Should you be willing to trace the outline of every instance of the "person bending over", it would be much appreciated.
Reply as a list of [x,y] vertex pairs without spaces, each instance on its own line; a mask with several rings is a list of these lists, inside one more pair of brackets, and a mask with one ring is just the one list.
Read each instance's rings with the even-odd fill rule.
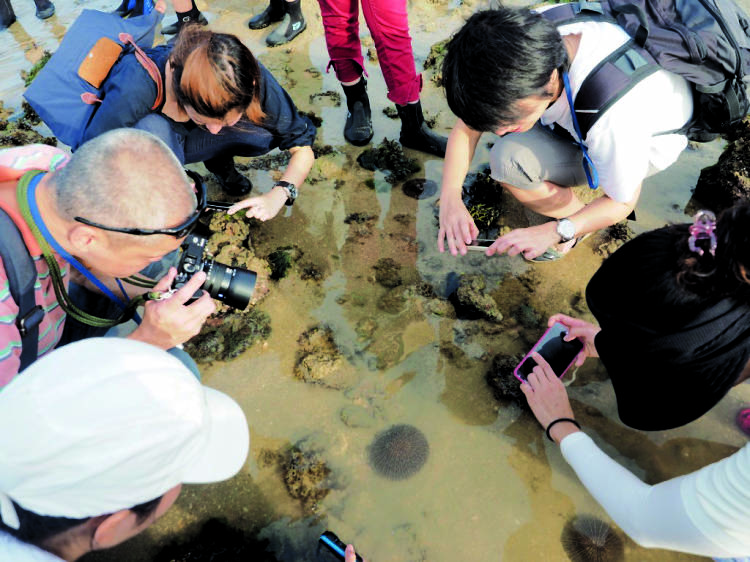
[[613,385],[620,419],[633,428],[651,431],[675,428],[697,419],[718,403],[732,387],[750,376],[750,204],[745,202],[724,211],[716,222],[710,213],[699,212],[694,223],[671,226],[643,234],[626,243],[606,260],[585,288],[587,303],[600,326],[559,314],[551,316],[548,323],[560,322],[569,328],[567,339],[578,338],[586,345],[575,361],[581,365],[587,356],[598,356],[606,368]]
[[0,392],[0,422],[5,429],[0,434],[0,560],[16,562],[73,562],[89,552],[113,547],[147,529],[173,505],[183,485],[216,482],[230,478],[243,467],[249,448],[248,422],[238,404],[221,392],[202,386],[180,362],[162,350],[145,343],[116,338],[92,338],[58,349],[41,359]]
[[[43,144],[0,151],[0,211],[7,214],[21,233],[25,244],[36,265],[35,302],[44,312],[38,325],[38,343],[34,357],[45,355],[59,344],[66,325],[66,311],[61,306],[57,291],[67,292],[73,273],[93,289],[118,297],[120,291],[114,279],[131,276],[178,248],[197,221],[202,209],[197,205],[195,189],[169,147],[149,133],[133,129],[117,129],[104,134],[82,145],[70,158],[61,150]],[[198,272],[171,299],[146,301],[142,323],[127,337],[167,349],[173,348],[197,334],[216,306],[207,293],[189,305],[184,304],[205,281],[205,272]],[[0,388],[16,376],[22,365],[22,353],[35,342],[24,341],[25,328],[19,320],[19,305],[9,292],[8,275],[10,267],[19,267],[14,258],[13,264],[0,262],[0,370]],[[168,291],[177,272],[174,267],[153,288],[157,291]],[[49,245],[48,259],[43,258],[43,245]],[[133,231],[116,233],[111,228]],[[84,280],[85,270],[92,277]]]
[[[569,139],[576,136],[562,78],[567,74],[573,99],[587,76],[599,62],[630,39],[625,31],[613,23],[588,21],[556,27],[539,14],[526,8],[503,7],[474,14],[449,42],[443,68],[443,82],[449,107],[459,119],[450,134],[443,173],[440,207],[438,250],[464,254],[467,246],[479,231],[462,201],[462,185],[482,133],[491,132],[500,136],[490,152],[491,176],[528,209],[557,220],[526,228],[518,228],[502,236],[485,252],[488,256],[505,252],[539,261],[556,260],[569,251],[582,236],[628,218],[637,202],[644,178],[673,164],[688,142],[683,134],[659,134],[679,129],[693,116],[692,94],[686,79],[661,69],[646,77],[607,110],[591,128],[584,140],[604,194],[585,206],[568,187],[587,184],[581,150]],[[551,132],[551,125],[565,132],[563,136]]]
[[535,416],[552,440],[560,446],[563,455],[585,487],[603,507],[611,518],[639,545],[649,548],[659,548],[712,557],[744,557],[750,552],[750,502],[746,499],[750,486],[750,443],[733,455],[692,473],[653,485],[646,484],[603,452],[588,435],[582,431],[574,416],[564,385],[540,355],[532,354],[537,364],[521,387]]
[[103,101],[86,128],[84,138],[89,139],[114,128],[133,127],[149,131],[165,141],[184,164],[202,161],[217,178],[225,192],[231,195],[246,195],[252,188],[250,181],[235,169],[233,156],[260,156],[276,148],[291,152],[291,159],[281,178],[268,193],[244,200],[233,209],[248,208],[247,214],[260,220],[272,219],[287,204],[293,203],[299,186],[305,181],[314,161],[312,146],[317,130],[308,118],[300,115],[288,94],[236,36],[214,32],[196,25],[190,25],[181,31],[174,43],[145,50],[157,66],[164,84],[164,103],[152,111],[157,92],[155,83],[132,54],[122,57],[103,85]]
[[[362,10],[376,48],[379,62],[388,90],[388,99],[395,103],[402,124],[399,140],[403,146],[443,157],[446,149],[446,138],[431,132],[424,120],[420,100],[422,77],[416,73],[409,29],[406,0],[361,0]],[[348,110],[344,132],[346,140],[357,147],[367,144],[373,136],[370,101],[367,94],[359,32],[359,0],[319,0],[330,61],[343,88],[346,97]]]

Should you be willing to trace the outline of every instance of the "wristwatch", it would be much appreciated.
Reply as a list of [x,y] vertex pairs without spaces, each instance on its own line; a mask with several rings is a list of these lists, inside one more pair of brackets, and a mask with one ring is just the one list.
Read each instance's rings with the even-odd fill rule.
[[556,233],[560,236],[560,241],[564,243],[569,241],[575,238],[576,233],[576,229],[575,225],[572,221],[567,218],[557,219]]
[[293,206],[294,202],[298,195],[298,191],[294,184],[282,180],[278,180],[275,185],[283,188],[287,195],[287,199],[285,203],[286,206]]

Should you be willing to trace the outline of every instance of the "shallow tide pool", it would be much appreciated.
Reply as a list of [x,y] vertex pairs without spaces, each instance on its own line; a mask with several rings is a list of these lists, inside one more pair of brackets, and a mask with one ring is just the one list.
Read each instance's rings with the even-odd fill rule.
[[[329,528],[373,562],[488,560],[569,560],[560,540],[565,523],[580,514],[608,520],[530,414],[513,402],[496,400],[484,379],[495,355],[524,353],[540,331],[514,317],[524,303],[543,320],[558,310],[588,317],[579,296],[603,257],[596,251],[601,241],[593,236],[561,262],[529,266],[522,259],[471,254],[457,258],[436,252],[436,194],[419,201],[408,197],[379,172],[365,171],[355,161],[363,149],[345,145],[342,133],[345,109],[329,97],[310,98],[313,93],[341,90],[333,74],[325,74],[327,59],[317,2],[303,2],[309,29],[289,46],[269,50],[263,41],[268,31],[250,32],[245,21],[265,5],[223,0],[210,5],[200,2],[215,29],[237,33],[288,90],[300,108],[323,118],[318,140],[337,149],[319,160],[293,209],[263,226],[253,245],[260,256],[281,246],[296,245],[321,274],[320,278],[303,280],[298,267],[271,287],[259,307],[271,316],[272,336],[232,361],[202,365],[204,383],[232,395],[245,410],[251,427],[251,451],[244,470],[232,481],[208,486],[187,486],[174,508],[156,526],[114,551],[93,556],[89,560],[194,560],[210,558],[175,558],[162,548],[173,541],[188,541],[209,518],[219,518],[240,532],[240,542],[255,540],[266,557],[220,558],[218,545],[215,559],[316,561],[316,535]],[[610,454],[650,484],[685,473],[729,455],[746,441],[733,424],[734,411],[750,398],[747,388],[735,389],[704,418],[678,430],[645,434],[623,426],[617,417],[612,389],[600,364],[593,359],[569,377],[574,409],[585,430]],[[19,109],[23,83],[18,72],[29,69],[44,49],[54,50],[66,28],[83,7],[113,9],[116,3],[57,0],[57,15],[43,23],[34,18],[32,0],[13,0],[19,22],[0,34],[0,97],[7,108]],[[688,218],[683,211],[700,169],[714,162],[722,146],[715,144],[688,150],[673,168],[647,181],[632,229],[638,232]],[[376,473],[368,462],[370,444],[378,433],[398,423],[418,427],[430,445],[426,464],[411,477],[394,481]],[[449,35],[481,2],[434,1],[409,3],[417,65],[420,69],[431,45]],[[300,336],[315,326],[328,329],[339,356],[337,389],[305,382],[293,375],[300,358]],[[505,318],[501,324],[457,318],[442,298],[462,275],[479,274]],[[323,479],[312,485],[321,498],[291,498],[277,456],[295,444],[328,466]],[[375,131],[374,143],[398,137],[399,123],[381,112],[389,104],[377,62],[366,58]],[[447,135],[453,120],[431,71],[424,73],[423,105],[428,116],[436,117],[436,129]],[[619,531],[626,561],[699,560],[703,558],[640,548]],[[443,162],[408,150],[423,168],[414,175],[440,183]],[[385,257],[392,260],[402,284],[388,288],[379,283],[374,266]],[[505,224],[521,227],[536,219],[506,200]],[[249,171],[257,191],[269,190],[275,172]],[[482,139],[473,167],[486,161],[488,136]],[[519,289],[518,277],[534,280],[532,291]],[[362,223],[344,221],[355,212],[371,217]],[[366,27],[362,26],[363,45],[373,47]]]

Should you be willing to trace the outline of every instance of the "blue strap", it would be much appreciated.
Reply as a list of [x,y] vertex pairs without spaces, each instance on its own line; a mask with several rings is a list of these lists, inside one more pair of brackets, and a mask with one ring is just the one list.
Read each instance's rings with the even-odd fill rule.
[[588,153],[587,147],[584,143],[576,115],[574,104],[569,81],[568,73],[564,71],[563,76],[564,87],[570,110],[573,124],[577,137],[575,140],[582,152],[583,156],[582,166],[586,176],[588,184],[591,189],[597,189],[599,186],[599,180],[598,173]]
[[[50,233],[45,224],[39,212],[35,197],[35,194],[38,183],[45,174],[38,174],[29,183],[27,194],[29,207],[32,218],[47,242],[59,255],[74,267],[98,288],[100,291],[124,310],[127,304],[114,294],[85,267],[75,258],[63,248],[59,244]],[[126,300],[129,300],[126,294]]]

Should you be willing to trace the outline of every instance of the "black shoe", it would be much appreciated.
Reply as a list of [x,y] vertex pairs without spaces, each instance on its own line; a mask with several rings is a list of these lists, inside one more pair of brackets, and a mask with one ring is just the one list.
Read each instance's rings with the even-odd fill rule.
[[12,7],[9,0],[0,0],[0,30],[4,30],[11,25],[16,21],[16,17]]
[[185,16],[172,24],[162,28],[162,34],[167,35],[175,35],[180,31],[181,27],[190,23],[198,24],[204,26],[208,25],[208,21],[200,11],[197,17]]
[[265,28],[274,23],[282,20],[286,12],[283,4],[286,0],[270,0],[269,6],[264,11],[250,19],[248,26],[250,29],[257,30]]
[[348,111],[344,131],[344,137],[350,143],[356,146],[362,146],[367,144],[372,138],[374,133],[371,118],[371,110],[366,89],[366,82],[363,76],[358,83],[350,86],[342,86],[347,100],[347,105]]
[[301,11],[301,0],[296,0],[292,2],[283,1],[285,14],[279,25],[266,39],[267,46],[278,46],[289,42],[306,29],[306,22]]
[[251,181],[246,177],[238,172],[234,165],[233,157],[218,156],[205,161],[204,164],[209,171],[213,173],[224,192],[229,195],[234,196],[243,196],[249,194],[253,187]]
[[420,101],[414,104],[396,105],[397,110],[402,122],[402,126],[399,140],[402,146],[428,153],[444,158],[447,145],[447,138],[436,134],[431,131],[424,120]]
[[55,7],[53,3],[48,0],[35,0],[36,10],[36,17],[40,19],[46,19],[54,15],[55,11]]

